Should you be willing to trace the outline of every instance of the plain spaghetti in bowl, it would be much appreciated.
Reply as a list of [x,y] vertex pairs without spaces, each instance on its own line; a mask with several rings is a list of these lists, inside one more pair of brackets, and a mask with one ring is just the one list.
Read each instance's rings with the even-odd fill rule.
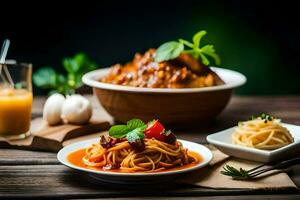
[[257,117],[253,117],[247,121],[240,122],[232,135],[232,140],[234,144],[240,145],[248,147],[266,150],[274,150],[292,143],[294,140],[288,129],[281,125],[280,119],[277,119],[271,116],[266,114],[261,114],[263,115]]

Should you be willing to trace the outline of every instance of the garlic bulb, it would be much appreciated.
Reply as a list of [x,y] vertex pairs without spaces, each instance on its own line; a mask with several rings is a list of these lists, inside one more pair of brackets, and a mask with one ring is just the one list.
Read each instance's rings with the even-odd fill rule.
[[64,121],[68,123],[75,124],[82,124],[86,123],[90,120],[92,113],[92,107],[90,101],[84,97],[80,95],[74,95],[67,97],[64,103],[63,103],[61,116]]
[[47,121],[49,125],[54,125],[58,124],[62,122],[61,117],[61,112],[63,104],[65,100],[65,97],[62,95],[57,93],[52,95],[46,100],[43,110],[43,119]]

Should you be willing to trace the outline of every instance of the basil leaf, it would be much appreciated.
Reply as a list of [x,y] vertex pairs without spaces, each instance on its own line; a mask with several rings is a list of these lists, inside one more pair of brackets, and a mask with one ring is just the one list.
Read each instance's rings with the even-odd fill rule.
[[55,87],[56,83],[56,72],[50,67],[43,67],[34,73],[33,78],[33,82],[34,82],[36,86],[40,87],[45,88]]
[[209,61],[204,54],[200,53],[199,55],[201,58],[203,64],[207,66],[211,63]]
[[200,42],[203,36],[207,34],[207,32],[203,30],[198,32],[193,36],[193,38],[194,48],[198,48],[200,46]]
[[144,126],[145,126],[145,124],[142,120],[138,119],[131,119],[131,120],[127,122],[127,127],[131,130]]
[[208,56],[212,58],[215,62],[216,65],[220,65],[221,63],[220,57],[215,53],[215,50],[213,45],[206,45],[201,48],[200,46],[201,42],[201,39],[208,33],[204,30],[197,32],[193,37],[192,39],[193,43],[190,42],[182,39],[179,39],[179,42],[183,44],[186,47],[188,47],[192,49],[184,50],[183,53],[187,53],[191,55],[196,59],[201,59],[201,60],[203,64],[208,66],[210,64],[210,60],[206,57]]
[[67,72],[69,72],[68,77],[69,81],[68,82],[70,86],[74,88],[78,88],[82,86],[83,84],[81,80],[82,76],[87,72],[95,69],[96,68],[96,64],[91,61],[86,54],[83,53],[79,53],[74,56],[75,57],[69,58],[67,58],[63,59],[63,65]]
[[109,130],[109,135],[112,137],[117,138],[121,138],[125,137],[130,130],[131,129],[128,129],[127,125],[116,125],[112,126]]
[[68,81],[65,76],[60,74],[59,73],[56,77],[56,85],[57,83],[56,89],[58,92],[59,93],[67,95],[70,95],[75,93],[75,91],[68,83],[69,79]]
[[215,53],[215,50],[213,45],[206,45],[202,47],[201,50],[202,53],[208,55],[214,59],[216,65],[220,65],[221,64],[221,60],[219,56]]
[[79,53],[74,56],[74,60],[80,67],[79,71],[82,73],[83,73],[96,69],[96,64],[90,60],[88,56],[84,53]]
[[71,73],[75,73],[79,70],[80,66],[74,59],[70,58],[64,58],[63,61],[63,65],[67,72]]
[[83,53],[79,53],[75,55],[74,58],[75,62],[80,66],[82,66],[86,64],[87,63],[89,63],[89,60],[87,56],[85,56],[87,55]]
[[194,44],[193,44],[188,41],[183,39],[179,39],[179,42],[191,48],[195,47],[194,46]]
[[145,130],[146,126],[145,124],[143,127],[141,127],[131,130],[133,131],[128,132],[126,137],[129,143],[132,143],[137,141],[138,140],[142,140],[144,138],[144,134],[143,131]]
[[[138,119],[133,119],[129,121],[128,120],[127,125],[118,125],[112,126],[109,130],[109,135],[115,138],[121,138],[126,137],[129,133],[133,134],[134,133],[139,135],[140,138],[142,138],[144,137],[144,133],[143,132],[146,128],[147,126],[142,120]],[[130,132],[134,132],[132,133]]]
[[51,89],[51,93],[58,92],[64,94],[70,94],[74,93],[76,89],[82,86],[83,84],[81,80],[82,76],[87,72],[96,69],[97,65],[89,59],[87,55],[83,53],[78,53],[72,57],[63,59],[62,64],[67,73],[63,75],[55,73],[55,71],[50,67],[43,68],[37,71],[33,76],[33,80],[36,86],[46,89]]
[[171,42],[167,42],[161,45],[157,50],[154,58],[156,62],[160,62],[170,60],[175,58],[179,56],[182,51],[184,50],[184,46],[182,43],[174,41],[169,41]]

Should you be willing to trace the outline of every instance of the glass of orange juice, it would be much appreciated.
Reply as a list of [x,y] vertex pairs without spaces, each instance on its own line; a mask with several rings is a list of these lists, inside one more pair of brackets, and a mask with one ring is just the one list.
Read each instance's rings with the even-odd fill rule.
[[21,139],[26,137],[30,134],[29,129],[30,131],[31,113],[33,96],[32,93],[32,65],[23,63],[19,64],[13,63],[11,64],[0,64],[0,137],[2,137],[11,140],[17,139]]

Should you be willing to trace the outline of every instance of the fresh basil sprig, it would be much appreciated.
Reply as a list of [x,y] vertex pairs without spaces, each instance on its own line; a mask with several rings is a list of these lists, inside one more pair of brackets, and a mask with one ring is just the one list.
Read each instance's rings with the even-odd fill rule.
[[142,120],[138,119],[133,119],[129,121],[128,121],[126,125],[118,125],[112,126],[109,130],[109,134],[111,137],[118,138],[124,138],[126,137],[128,141],[129,142],[131,143],[144,138],[144,130],[145,130],[147,126]]
[[220,57],[215,53],[215,50],[213,45],[206,45],[200,48],[201,40],[207,33],[207,32],[203,30],[198,32],[193,36],[192,42],[182,39],[177,40],[179,41],[173,41],[167,42],[158,47],[154,59],[156,62],[160,62],[164,61],[171,60],[177,57],[182,53],[187,53],[191,55],[195,58],[197,59],[201,59],[202,63],[205,65],[210,65],[210,60],[206,57],[208,56],[214,59],[216,65],[220,65],[221,63]]
[[144,139],[144,131],[146,127],[141,127],[134,129],[131,131],[127,133],[126,137],[129,143],[133,143],[137,141],[138,140]]
[[69,94],[73,94],[77,88],[81,87],[82,85],[81,79],[84,73],[96,69],[96,64],[88,58],[87,54],[81,53],[77,53],[74,57],[70,58],[64,58],[62,64],[67,73],[63,74],[58,73],[51,67],[43,67],[36,71],[33,75],[33,81],[37,87],[50,90],[50,93],[61,93],[66,95]]
[[157,49],[155,57],[155,61],[157,62],[161,62],[167,60],[171,60],[179,56],[180,54],[184,49],[184,45],[181,43],[175,41],[171,41],[163,44]]

